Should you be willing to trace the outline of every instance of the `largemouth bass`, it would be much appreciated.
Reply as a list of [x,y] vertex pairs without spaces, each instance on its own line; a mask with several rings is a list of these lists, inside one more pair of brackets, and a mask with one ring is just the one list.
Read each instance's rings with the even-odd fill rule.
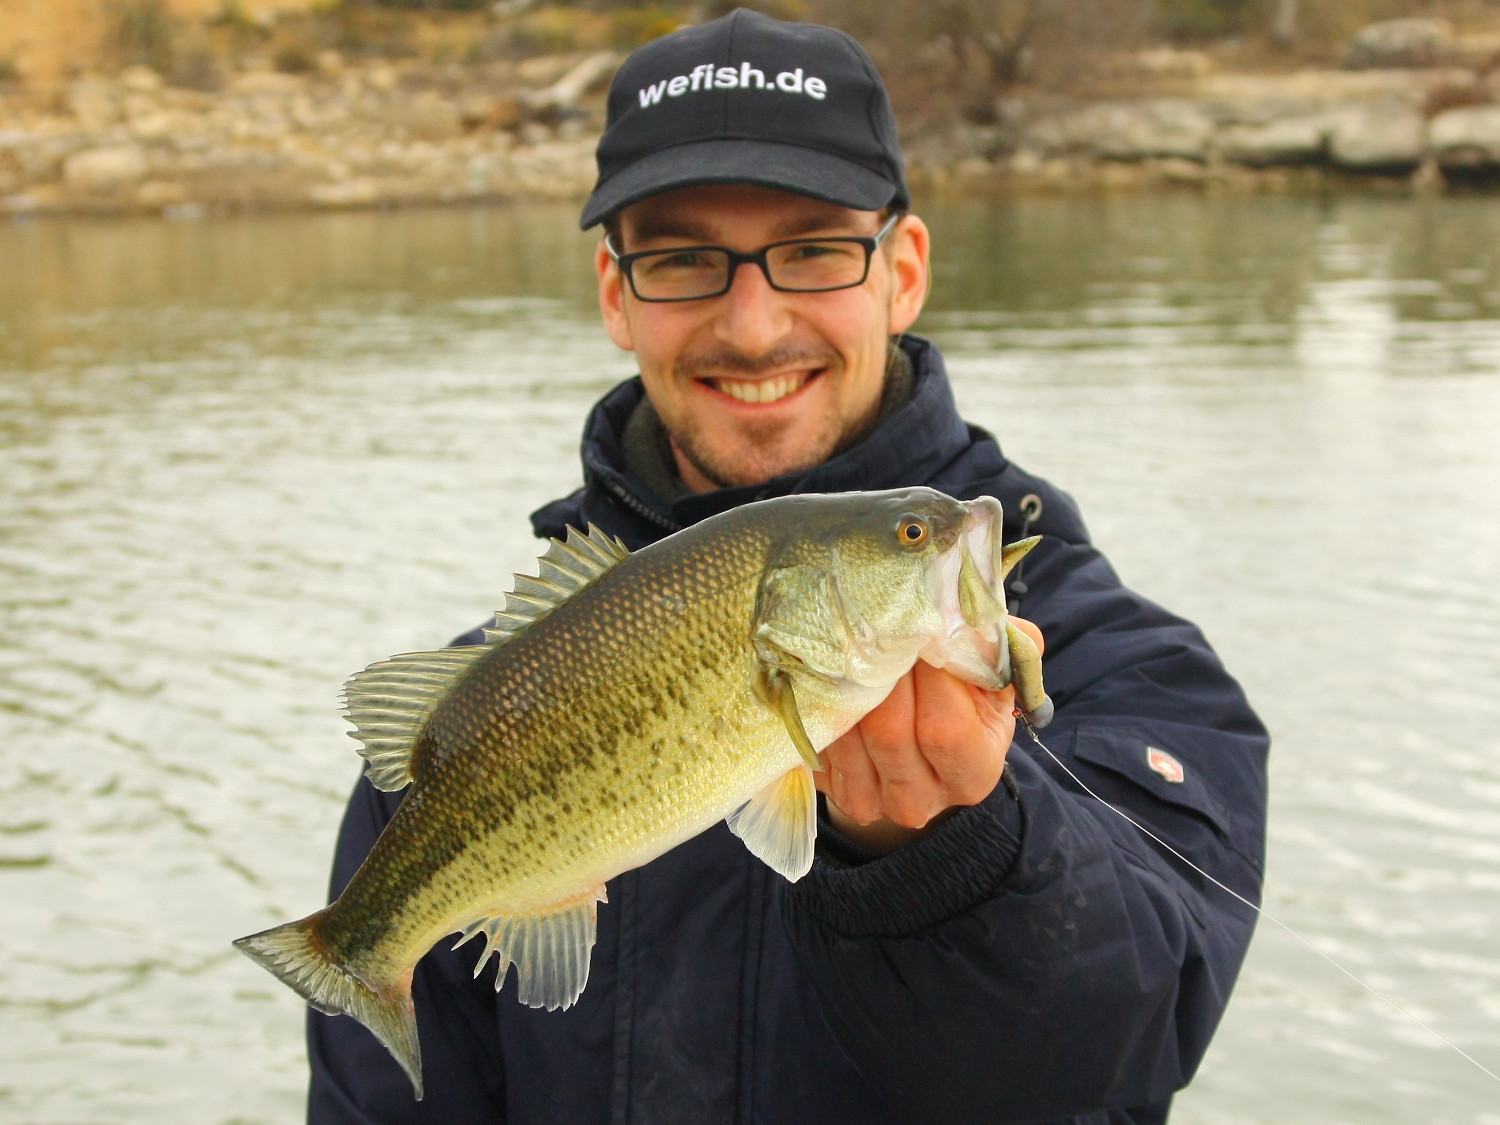
[[484,645],[398,656],[357,673],[344,688],[347,711],[376,787],[411,791],[336,902],[301,920],[236,940],[235,944],[322,1011],[359,1018],[397,1058],[421,1098],[421,1066],[410,986],[415,963],[445,934],[484,938],[476,974],[498,953],[497,991],[514,963],[520,1001],[547,1010],[571,1006],[586,985],[596,921],[607,879],[646,863],[724,819],[754,854],[791,881],[805,875],[814,860],[816,754],[879,704],[919,658],[992,690],[1016,680],[1020,704],[1038,726],[1051,717],[1035,645],[1006,619],[1000,582],[1037,539],[1002,547],[1001,505],[989,496],[964,504],[931,489],[784,497],[735,508],[633,554],[596,528],[551,542],[536,578],[520,576]]

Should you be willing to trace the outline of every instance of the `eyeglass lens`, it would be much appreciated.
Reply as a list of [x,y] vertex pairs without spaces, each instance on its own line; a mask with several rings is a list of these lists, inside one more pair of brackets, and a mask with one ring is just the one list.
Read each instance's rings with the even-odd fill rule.
[[[771,284],[779,289],[805,291],[841,288],[859,284],[866,274],[869,253],[864,244],[854,241],[832,241],[781,243],[766,248],[765,261]],[[633,260],[632,279],[638,295],[645,299],[683,299],[723,292],[728,287],[731,259],[723,249],[707,248],[648,254]]]

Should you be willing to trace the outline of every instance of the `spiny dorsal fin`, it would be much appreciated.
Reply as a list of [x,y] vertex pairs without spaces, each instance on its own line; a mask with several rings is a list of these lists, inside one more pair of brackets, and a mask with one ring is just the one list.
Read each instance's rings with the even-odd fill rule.
[[398,791],[412,781],[411,758],[416,742],[434,708],[464,671],[489,650],[485,645],[450,648],[442,651],[402,654],[372,665],[348,679],[342,692],[346,718],[358,728],[348,734],[363,744],[360,755],[370,762],[366,774],[377,789]]
[[538,576],[516,575],[514,591],[507,595],[504,609],[496,612],[494,628],[484,630],[486,644],[504,643],[548,615],[559,605],[624,560],[630,553],[622,542],[590,524],[586,535],[569,526],[566,541],[551,538],[549,547],[538,561]]

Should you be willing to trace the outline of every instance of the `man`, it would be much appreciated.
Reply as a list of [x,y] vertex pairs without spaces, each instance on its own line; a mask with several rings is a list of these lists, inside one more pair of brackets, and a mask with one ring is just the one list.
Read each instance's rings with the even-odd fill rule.
[[[721,826],[608,885],[588,987],[571,1010],[533,1011],[470,973],[472,950],[431,952],[414,977],[427,1095],[417,1104],[395,1061],[353,1020],[310,1015],[313,1122],[824,1123],[1067,1121],[1164,1122],[1172,1093],[1190,1079],[1222,1011],[1253,927],[1252,913],[1103,806],[1015,729],[1010,690],[990,696],[920,662],[880,707],[829,748],[815,869],[797,885],[778,879]],[[739,502],[791,493],[929,485],[964,499],[991,493],[1006,506],[1008,536],[1044,534],[1009,595],[1047,638],[1047,682],[1058,708],[1047,741],[1078,775],[1208,872],[1248,897],[1258,894],[1263,846],[1265,732],[1194,627],[1126,590],[1091,545],[1071,499],[1005,460],[993,438],[958,418],[937,349],[908,334],[928,291],[929,234],[909,206],[887,95],[865,53],[844,34],[740,12],[643,47],[623,65],[612,88],[598,184],[581,222],[607,226],[596,260],[605,330],[638,359],[640,373],[597,405],[585,428],[583,489],[533,515],[541,536],[593,522],[637,548]],[[349,878],[400,799],[361,783],[346,815],[334,877],[335,891]]]

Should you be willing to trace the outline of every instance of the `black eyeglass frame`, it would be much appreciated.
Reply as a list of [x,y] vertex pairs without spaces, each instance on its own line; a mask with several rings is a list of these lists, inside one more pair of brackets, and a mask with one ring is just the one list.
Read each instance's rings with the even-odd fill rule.
[[[710,299],[725,294],[732,288],[738,268],[743,264],[757,264],[771,289],[779,292],[802,293],[830,292],[860,286],[867,280],[872,256],[906,212],[897,211],[874,236],[839,236],[790,239],[770,243],[751,253],[741,253],[724,246],[710,245],[696,245],[620,254],[613,246],[608,235],[603,240],[606,249],[626,280],[637,299],[649,303],[674,303]],[[767,258],[770,252],[785,245],[852,243],[862,246],[866,250],[863,270],[858,280],[839,285],[809,289],[785,287],[777,284],[772,277]],[[648,257],[692,251],[716,251],[727,255],[728,266],[725,284],[718,290],[686,297],[645,297],[637,289],[632,266],[637,261]]]

